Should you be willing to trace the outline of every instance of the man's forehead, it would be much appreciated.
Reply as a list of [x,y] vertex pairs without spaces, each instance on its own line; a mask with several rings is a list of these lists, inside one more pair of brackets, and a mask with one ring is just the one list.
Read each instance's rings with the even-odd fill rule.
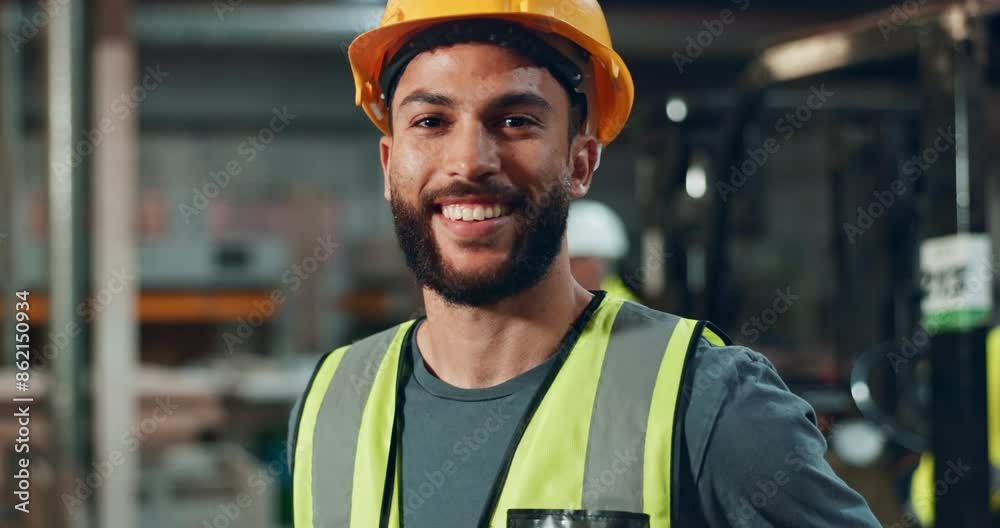
[[419,53],[412,59],[410,63],[421,61],[442,61],[456,60],[461,62],[469,59],[464,57],[488,57],[492,60],[505,62],[538,66],[536,62],[513,49],[493,43],[474,42],[463,42],[439,46]]
[[[414,58],[403,73],[398,82],[394,99],[400,107],[415,94],[432,94],[446,98],[451,102],[470,100],[490,101],[516,91],[520,93],[533,93],[544,100],[551,100],[563,89],[547,69],[511,51],[493,45],[476,43],[464,43],[427,51]],[[419,97],[425,102],[432,103],[427,97]]]
[[507,78],[512,81],[529,82],[537,82],[538,78],[550,75],[547,69],[526,58],[520,56],[514,52],[490,45],[476,44],[460,44],[425,52],[414,58],[407,67],[400,80],[401,85],[407,78],[431,76],[450,76],[465,83],[473,83],[485,77],[501,80]]

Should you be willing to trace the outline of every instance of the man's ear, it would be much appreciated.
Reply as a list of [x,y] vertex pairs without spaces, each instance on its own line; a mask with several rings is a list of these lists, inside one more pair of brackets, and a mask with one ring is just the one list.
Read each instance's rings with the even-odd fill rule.
[[589,134],[582,134],[575,137],[571,143],[570,170],[570,198],[575,199],[580,198],[586,195],[592,182],[593,175],[600,162],[601,151],[600,144],[595,137]]
[[380,150],[380,159],[383,171],[384,181],[384,197],[387,201],[391,201],[390,186],[390,163],[392,143],[392,136],[383,136],[380,140],[379,144]]

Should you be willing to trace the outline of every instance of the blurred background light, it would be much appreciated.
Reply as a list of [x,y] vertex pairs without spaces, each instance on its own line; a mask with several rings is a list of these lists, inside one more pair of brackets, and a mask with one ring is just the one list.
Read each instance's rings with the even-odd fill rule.
[[677,123],[684,121],[688,115],[688,107],[686,101],[680,97],[670,97],[666,104],[666,114],[671,121]]

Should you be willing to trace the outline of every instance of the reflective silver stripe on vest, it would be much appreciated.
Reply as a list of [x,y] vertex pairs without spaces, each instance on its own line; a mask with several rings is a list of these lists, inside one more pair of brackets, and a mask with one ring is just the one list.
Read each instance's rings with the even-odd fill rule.
[[[354,476],[355,458],[363,411],[377,373],[390,344],[398,330],[397,326],[366,338],[350,346],[334,374],[318,413],[314,438],[312,482],[313,512],[313,523],[316,528],[346,528],[350,526],[350,521]],[[369,478],[383,478],[383,475],[373,475]]]
[[632,302],[624,302],[614,321],[603,364],[592,413],[584,473],[582,505],[586,509],[616,510],[636,512],[643,511],[643,453],[650,406],[661,363],[669,341],[680,318],[672,315],[656,311]]

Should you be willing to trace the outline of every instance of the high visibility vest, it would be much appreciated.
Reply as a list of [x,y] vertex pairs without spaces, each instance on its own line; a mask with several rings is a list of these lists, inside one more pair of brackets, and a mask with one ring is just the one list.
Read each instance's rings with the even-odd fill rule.
[[600,283],[600,289],[606,291],[608,295],[614,296],[624,300],[638,302],[640,301],[636,294],[631,290],[619,276],[615,275],[609,275]]
[[[675,415],[685,362],[702,336],[717,346],[729,344],[728,338],[708,323],[685,319],[606,295],[587,322],[527,426],[513,456],[490,526],[506,527],[508,509],[608,510],[647,513],[652,528],[670,527],[673,467],[678,460],[674,433],[683,417]],[[371,528],[379,526],[394,416],[397,364],[413,320],[329,353],[319,364],[304,397],[294,449],[293,468],[293,509],[296,528]],[[389,527],[399,527],[399,477],[393,486]]]
[[[1000,516],[1000,328],[996,328],[989,335],[987,341],[987,387],[988,439],[989,445],[988,449],[992,475],[991,509]],[[934,475],[934,457],[928,453],[923,453],[911,482],[909,505],[923,526],[929,527],[935,524],[935,500],[941,491],[940,486]],[[939,481],[946,483],[943,478]]]

